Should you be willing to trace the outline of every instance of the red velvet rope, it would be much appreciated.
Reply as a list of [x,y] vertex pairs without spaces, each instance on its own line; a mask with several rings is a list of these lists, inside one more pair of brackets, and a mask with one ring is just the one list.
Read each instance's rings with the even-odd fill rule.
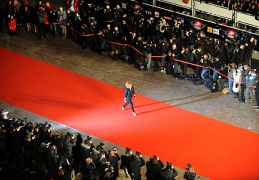
[[[208,67],[192,63],[170,57],[171,60],[186,64],[203,68],[209,68],[214,71],[218,73],[218,75],[219,75],[226,78],[226,79],[230,80],[239,84],[242,84],[242,82],[237,82],[218,71],[216,70],[212,67],[208,66]],[[124,44],[116,42],[112,42],[112,41],[105,40],[105,42],[116,45],[121,46],[126,46],[130,47],[136,51],[138,53],[143,56],[150,58],[163,58],[167,56],[167,54],[162,56],[147,56],[142,52],[138,50],[138,49],[133,46],[129,44]],[[81,34],[75,29],[73,29],[75,32],[81,36],[95,36],[95,34]],[[250,86],[253,88],[255,88],[255,86]]]

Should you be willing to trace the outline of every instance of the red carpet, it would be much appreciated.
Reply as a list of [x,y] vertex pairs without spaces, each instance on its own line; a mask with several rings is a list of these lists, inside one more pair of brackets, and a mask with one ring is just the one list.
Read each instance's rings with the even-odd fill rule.
[[[130,147],[143,153],[151,156],[155,154],[160,156],[163,161],[170,161],[176,166],[184,168],[189,161],[194,167],[198,174],[216,180],[259,179],[258,167],[259,157],[259,134],[248,131],[210,118],[139,95],[137,100],[134,100],[137,117],[134,117],[128,106],[122,113],[121,106],[123,103],[123,89],[118,88],[110,85],[57,67],[11,51],[0,48],[0,73],[1,91],[0,96],[1,100],[77,129],[125,147]],[[135,87],[136,91],[142,87]]]

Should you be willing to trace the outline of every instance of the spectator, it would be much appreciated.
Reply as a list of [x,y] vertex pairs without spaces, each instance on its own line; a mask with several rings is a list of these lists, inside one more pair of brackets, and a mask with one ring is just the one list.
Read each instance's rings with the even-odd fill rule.
[[16,20],[13,15],[11,15],[9,21],[8,26],[9,24],[9,33],[12,37],[13,35],[17,36],[16,29]]
[[31,31],[31,11],[29,7],[27,6],[25,6],[23,13],[24,21],[26,25],[26,31]]
[[46,18],[45,9],[45,7],[43,6],[39,6],[38,9],[37,15],[38,19],[37,27],[38,27],[39,36],[38,36],[40,40],[43,32],[43,37],[46,38],[46,31],[44,23],[44,19]]
[[66,38],[66,13],[63,9],[63,7],[60,7],[58,13],[60,27],[62,32],[61,31],[61,36],[63,39]]
[[0,33],[4,32],[3,31],[3,11],[1,6],[0,8]]

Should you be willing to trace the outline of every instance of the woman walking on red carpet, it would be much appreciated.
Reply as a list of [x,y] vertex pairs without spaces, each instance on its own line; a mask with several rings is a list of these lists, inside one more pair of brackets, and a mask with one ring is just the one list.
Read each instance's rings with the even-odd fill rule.
[[124,100],[125,104],[122,107],[122,112],[128,104],[130,104],[132,111],[133,115],[136,116],[135,109],[134,111],[134,106],[132,102],[132,94],[136,100],[136,96],[132,82],[128,81],[127,81],[125,85],[126,87],[124,94]]

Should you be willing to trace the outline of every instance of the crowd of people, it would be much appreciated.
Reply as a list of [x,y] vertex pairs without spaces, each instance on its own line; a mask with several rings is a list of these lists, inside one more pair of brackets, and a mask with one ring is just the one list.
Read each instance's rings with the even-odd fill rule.
[[[241,102],[248,102],[248,99],[254,100],[254,90],[252,95],[250,88],[255,86],[257,79],[257,75],[258,70],[250,68],[252,55],[256,42],[254,37],[248,35],[239,40],[229,38],[221,28],[218,36],[210,37],[204,37],[194,28],[176,17],[169,17],[162,14],[158,17],[152,12],[141,7],[141,4],[133,4],[125,0],[108,1],[96,0],[66,0],[67,7],[60,7],[57,9],[49,2],[44,3],[40,0],[36,5],[29,5],[27,0],[22,1],[12,0],[8,0],[5,6],[3,16],[8,27],[10,35],[17,35],[16,30],[17,26],[25,25],[27,31],[31,31],[37,34],[40,40],[42,36],[47,39],[47,34],[51,34],[55,38],[59,33],[62,38],[70,38],[77,43],[84,49],[90,48],[95,52],[105,55],[109,55],[115,60],[120,59],[130,64],[133,64],[140,69],[140,62],[143,65],[142,70],[150,70],[153,59],[154,65],[154,71],[161,71],[172,75],[176,78],[187,79],[189,75],[187,72],[188,63],[192,63],[191,67],[195,73],[195,80],[205,84],[209,81],[217,81],[220,76],[224,78],[226,75],[229,80],[228,86],[230,95],[235,89]],[[258,2],[248,0],[246,4],[255,4]],[[213,68],[212,72],[209,67]]]
[[[79,44],[83,49],[90,48],[95,52],[105,55],[110,54],[114,60],[119,59],[137,66],[139,62],[144,63],[144,69],[149,71],[154,60],[154,71],[161,71],[180,79],[186,79],[190,76],[187,72],[188,62],[195,73],[193,81],[207,84],[208,80],[216,82],[219,80],[227,82],[228,94],[235,93],[234,97],[243,102],[258,100],[255,106],[259,111],[259,98],[258,69],[251,69],[251,58],[255,43],[254,37],[250,36],[239,42],[229,38],[221,31],[221,36],[204,38],[191,27],[186,27],[180,19],[165,16],[155,17],[153,13],[145,10],[139,6],[133,7],[127,0],[115,0],[108,3],[101,1],[87,0],[83,1],[71,0],[66,1],[67,7],[61,7],[57,9],[49,2],[44,3],[40,0],[36,5],[28,4],[28,1],[9,0],[0,12],[0,32],[4,23],[8,29],[10,36],[17,35],[16,29],[25,27],[26,31],[36,33],[39,39],[59,35],[63,38],[69,38]],[[147,170],[146,175],[148,179],[173,179],[178,173],[170,162],[165,167],[157,155],[145,163],[140,153],[133,154],[131,150],[127,147],[125,155],[119,156],[116,148],[107,151],[104,144],[93,145],[91,136],[85,139],[79,134],[52,135],[52,125],[28,122],[24,119],[8,118],[8,112],[1,111],[0,142],[1,169],[9,168],[17,172],[23,165],[28,172],[37,172],[42,179],[69,179],[73,168],[76,174],[81,173],[85,179],[90,180],[116,179],[120,168],[125,169],[125,176],[130,176],[136,180],[140,179],[140,168],[146,164]],[[192,166],[188,164],[185,179],[193,179],[196,175]],[[249,1],[248,5],[254,3],[256,1]],[[121,160],[121,167],[117,165]],[[257,87],[255,92],[254,85]]]
[[[71,178],[81,174],[84,180],[97,180],[116,179],[119,175],[119,169],[123,170],[123,176],[136,180],[141,180],[141,167],[146,165],[146,174],[147,180],[172,180],[179,174],[172,163],[167,162],[165,166],[158,156],[153,156],[149,161],[145,162],[140,152],[133,153],[130,148],[126,148],[125,153],[120,156],[116,148],[106,149],[105,144],[101,142],[97,145],[94,145],[93,140],[89,135],[85,140],[80,133],[72,134],[68,132],[65,134],[54,134],[52,125],[47,123],[36,123],[30,122],[25,118],[10,118],[9,112],[1,109],[0,128],[0,177],[4,179],[16,178],[21,179],[37,179],[70,180]],[[191,164],[187,164],[184,179],[190,180],[194,179],[196,174]]]
[[215,4],[219,6],[222,6],[226,8],[229,8],[229,10],[234,10],[240,12],[249,14],[253,16],[255,16],[256,19],[259,20],[259,2],[256,0],[217,0],[213,1],[205,0],[207,3],[210,2]]

